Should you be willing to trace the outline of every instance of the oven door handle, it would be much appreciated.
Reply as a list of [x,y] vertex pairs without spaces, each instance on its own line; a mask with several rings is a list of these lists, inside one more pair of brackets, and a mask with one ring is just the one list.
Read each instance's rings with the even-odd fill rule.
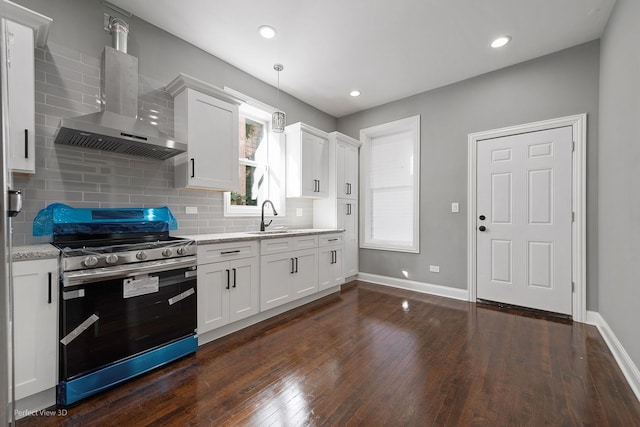
[[195,267],[197,264],[197,260],[196,256],[189,256],[180,258],[125,265],[67,272],[62,274],[62,281],[64,287],[94,283],[100,281],[114,279],[131,277],[146,274],[167,271],[183,268]]

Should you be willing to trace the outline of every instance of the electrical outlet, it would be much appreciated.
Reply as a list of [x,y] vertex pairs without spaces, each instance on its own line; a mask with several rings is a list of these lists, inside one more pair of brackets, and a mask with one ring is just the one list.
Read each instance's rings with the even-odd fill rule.
[[440,271],[440,267],[435,265],[430,265],[429,267],[429,271],[432,272],[439,273]]
[[458,202],[455,202],[451,203],[451,212],[454,213],[458,213],[459,211],[459,204]]
[[186,207],[186,214],[197,214],[198,212],[198,208],[196,207]]
[[303,216],[303,209],[301,208],[296,208],[296,216],[299,217]]

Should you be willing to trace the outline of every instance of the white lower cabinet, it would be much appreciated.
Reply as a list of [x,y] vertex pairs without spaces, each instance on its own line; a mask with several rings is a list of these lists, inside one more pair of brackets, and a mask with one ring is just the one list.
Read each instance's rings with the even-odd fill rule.
[[293,253],[294,257],[295,270],[291,277],[292,277],[293,300],[318,292],[318,249],[308,249]]
[[15,262],[12,264],[14,293],[14,339],[15,361],[15,399],[19,400],[55,387],[57,383],[58,301],[58,259],[46,259]]
[[[258,270],[259,264],[257,253],[257,241],[252,243],[209,245],[198,247],[198,333],[201,334],[258,313],[259,309],[259,293],[260,287]],[[221,261],[210,263],[203,263],[201,261],[214,258]]]
[[[318,292],[318,236],[302,236],[290,238],[269,239],[261,241],[261,253],[266,255],[261,255],[260,268],[260,309],[264,311]],[[308,248],[304,249],[290,250],[294,248]]]
[[343,284],[345,282],[344,265],[344,242],[342,233],[321,236],[319,243],[319,280],[318,289],[322,290]]

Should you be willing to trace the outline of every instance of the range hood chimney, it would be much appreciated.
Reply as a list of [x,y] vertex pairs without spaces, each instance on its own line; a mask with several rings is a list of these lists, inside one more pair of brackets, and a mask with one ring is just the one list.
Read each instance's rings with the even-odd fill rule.
[[163,160],[185,152],[187,148],[186,144],[176,142],[169,136],[159,131],[156,127],[137,119],[138,107],[138,58],[127,54],[127,45],[129,28],[126,22],[119,18],[109,17],[108,26],[113,38],[113,47],[105,46],[103,58],[103,76],[102,97],[103,111],[78,117],[61,119],[60,126],[54,142],[58,144],[64,144],[115,152],[159,159]]

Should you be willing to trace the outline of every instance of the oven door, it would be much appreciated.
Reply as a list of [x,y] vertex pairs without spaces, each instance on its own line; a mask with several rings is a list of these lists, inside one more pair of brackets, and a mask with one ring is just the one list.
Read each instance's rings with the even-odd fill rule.
[[67,381],[112,364],[194,334],[197,325],[196,312],[196,257],[186,257],[175,259],[73,272],[66,272],[62,275],[60,323],[60,381]]

